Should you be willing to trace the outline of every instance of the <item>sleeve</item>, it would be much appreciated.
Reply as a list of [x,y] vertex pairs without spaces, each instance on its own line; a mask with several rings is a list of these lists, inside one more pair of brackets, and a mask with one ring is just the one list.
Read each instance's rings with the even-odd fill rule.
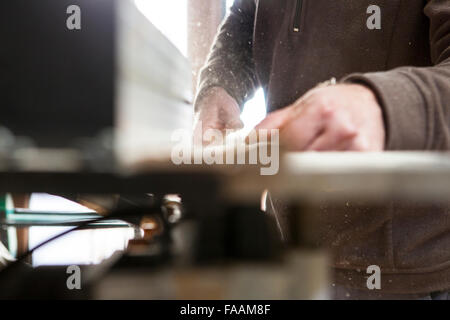
[[198,90],[195,105],[197,105],[200,100],[208,89],[212,87],[221,87],[227,91],[237,102],[241,107],[253,94],[258,85],[254,62],[252,49],[253,45],[253,34],[256,6],[254,0],[235,0],[234,4],[231,8],[229,16],[225,19],[220,28],[215,40],[207,61],[200,74]]
[[425,8],[425,13],[430,20],[430,34],[431,56],[434,65],[430,67],[403,67],[385,72],[362,74],[354,74],[347,77],[343,81],[358,82],[367,85],[375,92],[383,109],[386,132],[386,150],[450,150],[450,0],[429,0]]

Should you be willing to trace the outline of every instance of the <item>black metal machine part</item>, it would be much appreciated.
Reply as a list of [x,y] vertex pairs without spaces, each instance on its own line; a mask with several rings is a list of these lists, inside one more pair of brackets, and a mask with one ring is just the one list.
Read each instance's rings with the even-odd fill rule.
[[[144,269],[149,272],[154,272],[177,263],[177,257],[173,254],[172,227],[163,217],[164,228],[163,233],[147,244],[154,249],[146,253],[137,255],[124,252],[97,266],[84,266],[82,272],[96,275],[83,280],[83,292],[68,291],[65,283],[67,276],[66,272],[67,266],[44,266],[32,269],[24,261],[27,254],[21,257],[15,262],[0,272],[0,298],[13,299],[48,299],[68,299],[91,298],[91,290],[102,276],[109,272],[120,270]],[[222,263],[229,263],[236,261],[277,262],[281,255],[281,247],[271,219],[254,208],[231,208],[223,214],[206,217],[197,221],[197,225],[193,252],[189,253],[193,265],[200,265]],[[108,218],[120,218],[137,225],[141,217],[150,213],[150,208],[137,208],[130,210],[119,210]],[[162,217],[161,211],[154,211],[155,215]]]
[[[172,241],[171,233],[176,230],[181,232],[181,239],[194,238],[192,251],[183,253],[191,265],[200,265],[222,263],[232,263],[236,261],[251,261],[277,263],[282,259],[283,246],[273,218],[265,214],[256,206],[232,205],[219,197],[219,180],[217,176],[207,174],[151,173],[129,176],[110,173],[46,173],[2,172],[0,176],[0,190],[19,192],[47,192],[61,194],[75,194],[80,191],[93,194],[122,193],[122,200],[116,210],[110,213],[105,219],[120,219],[138,226],[142,216],[157,215],[164,224],[164,232],[147,244],[155,249],[139,255],[123,252],[110,261],[105,262],[109,266],[85,266],[86,270],[96,268],[102,270],[83,285],[86,296],[80,297],[78,292],[73,296],[64,288],[59,288],[62,279],[51,274],[62,274],[66,278],[65,267],[47,267],[29,268],[22,257],[10,267],[0,272],[0,289],[3,298],[89,298],[89,287],[95,285],[95,279],[107,272],[124,268],[144,268],[149,272],[178,263],[176,243]],[[183,218],[175,225],[170,223],[162,207],[163,194],[180,194],[183,200]],[[195,223],[195,229],[182,229],[185,223]],[[86,227],[90,223],[84,222],[78,228]],[[196,186],[195,190],[191,187],[194,182]]]
[[[106,128],[112,128],[114,124],[114,78],[115,71],[114,40],[115,26],[114,11],[115,1],[105,0],[90,1],[52,0],[29,1],[25,0],[3,0],[0,5],[0,36],[3,40],[0,50],[0,62],[2,69],[0,77],[0,98],[2,105],[0,124],[5,126],[16,135],[30,137],[38,147],[66,147],[81,137],[93,137]],[[83,29],[74,31],[66,28],[67,8],[75,4],[83,7]]]

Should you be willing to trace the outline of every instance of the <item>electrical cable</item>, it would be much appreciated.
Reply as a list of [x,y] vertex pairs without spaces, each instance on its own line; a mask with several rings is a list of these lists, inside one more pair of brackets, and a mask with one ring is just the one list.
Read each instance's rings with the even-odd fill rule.
[[169,225],[164,218],[160,206],[155,205],[151,207],[130,208],[117,210],[108,215],[95,219],[83,221],[82,223],[74,228],[65,231],[39,244],[20,256],[0,271],[0,275],[4,274],[8,271],[13,269],[18,266],[23,262],[38,249],[72,232],[82,230],[89,225],[100,222],[105,220],[118,219],[122,220],[133,225],[137,225],[139,223],[134,220],[146,215],[151,215],[158,214],[162,219],[164,230],[162,239],[169,240],[168,229]]

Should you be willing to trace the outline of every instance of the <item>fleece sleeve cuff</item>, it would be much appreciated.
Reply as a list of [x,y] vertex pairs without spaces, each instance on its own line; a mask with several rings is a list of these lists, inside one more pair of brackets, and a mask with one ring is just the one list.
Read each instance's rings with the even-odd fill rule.
[[427,132],[427,118],[425,102],[419,89],[402,71],[391,71],[389,72],[383,72],[360,74],[352,74],[344,78],[343,82],[359,83],[368,87],[376,94],[383,111],[386,133],[386,150],[423,150],[426,148]]

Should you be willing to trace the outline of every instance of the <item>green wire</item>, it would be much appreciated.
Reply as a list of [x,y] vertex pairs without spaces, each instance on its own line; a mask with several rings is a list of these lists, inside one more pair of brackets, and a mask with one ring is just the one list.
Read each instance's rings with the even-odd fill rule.
[[7,193],[4,193],[0,194],[0,216],[2,215],[7,216],[13,213],[14,213],[14,207],[11,195]]

